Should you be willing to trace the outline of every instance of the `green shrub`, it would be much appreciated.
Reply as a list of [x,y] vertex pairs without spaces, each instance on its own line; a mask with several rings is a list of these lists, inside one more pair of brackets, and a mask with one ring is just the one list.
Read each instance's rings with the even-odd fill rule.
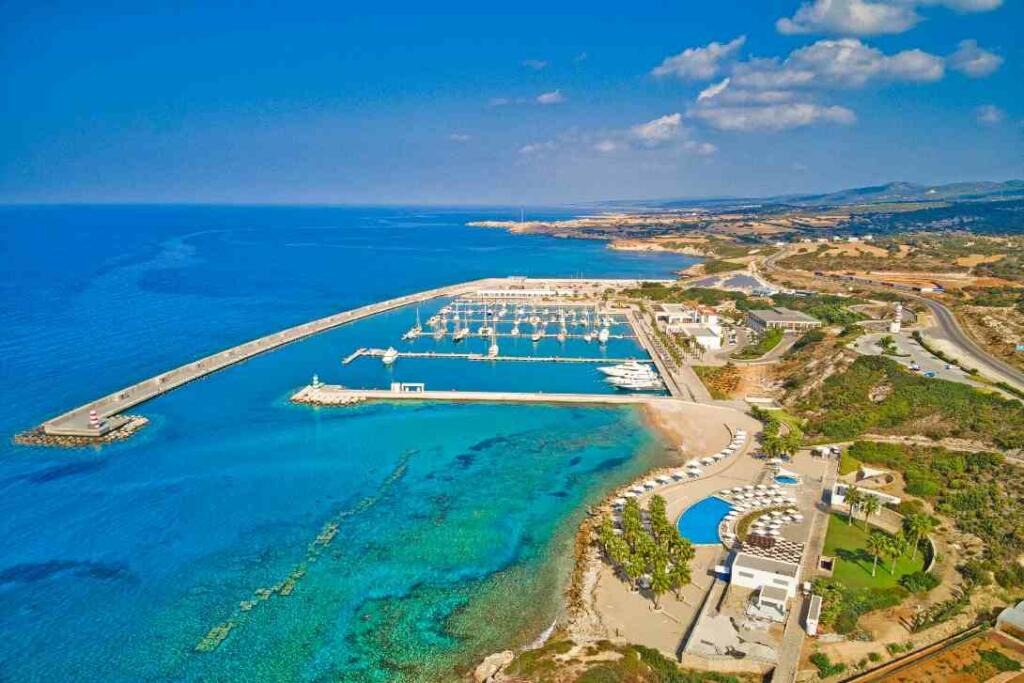
[[979,655],[982,661],[994,667],[1000,672],[1018,671],[1022,668],[1020,662],[1007,656],[1001,652],[993,649],[994,650],[979,650]]
[[912,593],[923,593],[931,590],[939,584],[940,580],[929,572],[921,571],[906,575],[899,579],[899,584]]
[[846,665],[842,663],[832,663],[826,654],[820,652],[816,652],[810,656],[810,662],[817,667],[819,678],[826,678],[843,673],[846,669]]

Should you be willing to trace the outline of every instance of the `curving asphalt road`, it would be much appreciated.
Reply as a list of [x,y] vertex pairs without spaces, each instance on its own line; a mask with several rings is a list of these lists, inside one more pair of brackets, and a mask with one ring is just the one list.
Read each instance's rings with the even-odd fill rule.
[[[969,367],[976,367],[981,375],[993,380],[1005,382],[1019,390],[1024,392],[1024,373],[1005,362],[993,356],[980,347],[962,328],[952,312],[941,303],[933,299],[906,291],[900,289],[901,293],[924,304],[932,311],[936,322],[932,330],[934,335],[956,346],[961,360]],[[763,263],[765,269],[783,271],[777,267],[776,261],[787,254],[784,249],[765,259]],[[833,278],[806,273],[806,276],[816,279],[833,281]]]

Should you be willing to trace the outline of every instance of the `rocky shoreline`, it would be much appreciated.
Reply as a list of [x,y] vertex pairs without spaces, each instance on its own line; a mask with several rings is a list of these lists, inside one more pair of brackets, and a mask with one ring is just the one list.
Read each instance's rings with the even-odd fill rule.
[[121,441],[130,437],[149,423],[148,417],[134,415],[124,415],[127,420],[124,425],[101,436],[93,437],[58,435],[47,434],[39,427],[18,434],[13,437],[13,442],[17,445],[75,448]]

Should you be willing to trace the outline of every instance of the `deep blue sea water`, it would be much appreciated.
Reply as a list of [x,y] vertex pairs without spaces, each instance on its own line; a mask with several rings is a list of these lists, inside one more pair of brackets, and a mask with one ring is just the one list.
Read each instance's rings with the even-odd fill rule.
[[[567,575],[572,533],[587,503],[652,465],[663,451],[631,409],[477,405],[364,405],[354,409],[313,409],[291,405],[286,398],[316,371],[325,380],[380,387],[393,379],[425,381],[433,388],[503,388],[551,391],[607,390],[590,366],[401,359],[391,370],[368,358],[342,368],[340,359],[358,346],[391,344],[412,323],[412,310],[398,311],[314,337],[204,379],[135,409],[151,418],[151,425],[127,442],[100,448],[56,450],[12,446],[7,437],[75,404],[194,358],[292,324],[407,292],[494,274],[664,277],[688,262],[669,256],[612,252],[595,242],[568,241],[463,227],[467,220],[510,217],[518,212],[424,209],[184,207],[0,207],[4,277],[0,282],[2,399],[0,483],[0,681],[439,680],[450,678],[484,653],[528,641],[554,618]],[[212,652],[194,651],[205,634],[218,625],[230,626],[230,635]],[[608,344],[608,355],[634,355],[635,345],[624,339]],[[590,356],[600,350],[571,340],[564,352]],[[527,339],[508,343],[533,353]],[[424,339],[414,345],[451,344]]]

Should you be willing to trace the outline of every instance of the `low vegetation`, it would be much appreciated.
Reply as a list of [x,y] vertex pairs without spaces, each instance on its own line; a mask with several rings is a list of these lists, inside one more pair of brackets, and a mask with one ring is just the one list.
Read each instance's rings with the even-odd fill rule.
[[692,366],[692,368],[709,391],[713,399],[720,400],[731,398],[733,393],[738,387],[740,383],[740,374],[735,364],[729,363],[724,366]]
[[782,340],[784,336],[784,331],[777,328],[772,328],[764,332],[756,343],[746,347],[733,356],[737,359],[753,359],[760,358],[776,347]]
[[846,665],[840,662],[833,663],[825,653],[817,652],[810,656],[810,662],[817,668],[819,678],[825,679],[842,673],[846,671]]
[[828,378],[818,387],[804,395],[795,407],[798,412],[809,419],[809,432],[833,440],[849,440],[871,431],[894,434],[918,434],[934,438],[954,437],[991,442],[1000,448],[1013,449],[1024,447],[1024,412],[1017,401],[982,392],[964,384],[919,376],[906,370],[888,357],[859,357],[844,371]]
[[710,275],[746,269],[746,264],[732,261],[717,259],[708,259],[701,264],[705,274]]
[[613,643],[605,640],[580,647],[571,659],[566,660],[565,655],[577,647],[569,640],[553,640],[540,648],[520,653],[504,672],[515,680],[536,683],[634,683],[741,683],[752,681],[751,677],[683,669],[674,661],[654,649],[638,645]]

